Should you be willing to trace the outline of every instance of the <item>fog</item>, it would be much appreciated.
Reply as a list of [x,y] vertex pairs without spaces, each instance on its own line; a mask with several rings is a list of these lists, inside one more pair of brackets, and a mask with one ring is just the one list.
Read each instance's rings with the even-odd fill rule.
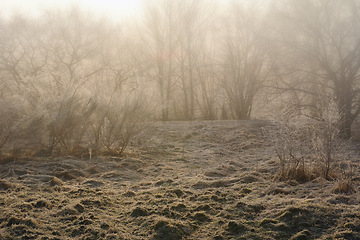
[[359,190],[360,86],[360,2],[356,0],[222,0],[54,1],[8,1],[0,0],[0,213],[0,239],[204,239],[359,239]]
[[[110,136],[115,133],[120,135],[128,131],[121,122],[141,122],[145,120],[218,120],[258,118],[275,119],[283,115],[297,118],[303,116],[327,122],[330,114],[337,123],[343,138],[351,138],[351,127],[360,112],[358,101],[359,59],[359,32],[355,26],[359,20],[358,11],[359,4],[355,1],[261,1],[169,0],[149,1],[77,1],[57,3],[50,1],[17,1],[7,2],[2,5],[4,14],[1,24],[1,100],[3,115],[2,145],[6,145],[13,138],[23,142],[39,144],[38,148],[52,150],[60,145],[69,150],[85,145],[93,148],[122,149],[127,144],[118,142],[121,136]],[[108,134],[102,134],[107,140],[99,139],[108,121],[111,127]],[[136,115],[137,121],[128,120],[130,112]],[[115,15],[126,16],[126,20],[120,21]]]
[[19,0],[9,1],[1,0],[1,11],[2,15],[6,17],[10,17],[16,14],[20,14],[27,15],[33,17],[39,17],[44,10],[55,9],[61,9],[63,10],[72,6],[77,6],[85,11],[90,11],[93,15],[104,16],[114,21],[121,21],[128,18],[132,18],[138,16],[142,9],[142,0],[135,0],[131,1],[123,0],[116,1],[108,0],[103,1],[95,0],[65,0],[61,1],[51,0],[33,0],[25,1]]

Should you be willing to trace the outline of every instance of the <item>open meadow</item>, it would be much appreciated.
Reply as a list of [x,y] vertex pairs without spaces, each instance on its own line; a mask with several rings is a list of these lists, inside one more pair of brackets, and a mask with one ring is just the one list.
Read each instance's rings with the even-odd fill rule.
[[[67,157],[56,158],[46,157],[16,158],[4,158],[0,164],[0,239],[156,239],[160,240],[195,239],[360,239],[359,168],[351,180],[353,189],[349,192],[336,191],[339,187],[340,180],[326,180],[320,177],[304,183],[300,183],[294,180],[284,181],[275,180],[280,168],[278,159],[274,150],[274,142],[264,131],[271,131],[273,125],[269,122],[257,120],[245,121],[160,122],[153,125],[140,136],[134,139],[123,156],[94,157],[85,156],[81,158]],[[353,154],[348,160],[359,166],[359,158]],[[353,149],[359,148],[353,142]]]

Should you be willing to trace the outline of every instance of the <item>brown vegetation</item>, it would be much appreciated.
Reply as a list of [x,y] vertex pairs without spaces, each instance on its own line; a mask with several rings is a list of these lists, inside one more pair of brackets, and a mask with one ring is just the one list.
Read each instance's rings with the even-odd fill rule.
[[[360,213],[357,179],[352,178],[352,182],[333,181],[320,177],[303,183],[293,180],[280,181],[274,180],[274,176],[279,170],[278,159],[274,150],[273,139],[264,134],[263,128],[274,130],[274,125],[264,121],[214,121],[210,122],[188,122],[156,123],[138,140],[133,140],[124,157],[63,158],[20,158],[1,162],[0,173],[2,177],[0,188],[0,239],[62,239],[66,238],[77,239],[322,239],[342,238],[355,239],[360,237],[359,221]],[[353,152],[348,161],[359,167],[358,156]],[[10,170],[13,174],[7,175]]]

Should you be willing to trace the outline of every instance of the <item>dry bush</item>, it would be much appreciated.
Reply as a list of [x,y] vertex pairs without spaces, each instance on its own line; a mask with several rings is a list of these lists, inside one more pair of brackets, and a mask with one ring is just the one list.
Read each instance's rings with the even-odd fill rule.
[[332,193],[339,194],[351,194],[355,192],[355,190],[353,182],[350,180],[340,180],[334,187],[333,186]]
[[276,127],[271,132],[271,136],[275,142],[275,151],[280,162],[280,170],[278,178],[284,180],[294,179],[300,182],[305,182],[317,177],[322,177],[328,180],[342,179],[344,174],[340,172],[339,162],[345,161],[344,153],[349,153],[348,145],[350,143],[340,138],[339,130],[340,122],[340,118],[335,105],[328,100],[318,108],[316,115],[312,114],[305,110],[298,110],[296,115],[293,111],[286,111],[282,114],[279,114],[274,122]]
[[332,180],[335,175],[336,167],[336,162],[340,149],[344,149],[344,142],[340,138],[339,125],[340,127],[339,118],[340,120],[339,114],[334,110],[336,109],[330,107],[322,110],[321,118],[315,120],[311,119],[312,125],[312,133],[311,137],[314,150],[315,166],[320,175],[321,176],[328,180]]
[[336,163],[340,155],[341,150],[344,151],[344,144],[339,138],[337,124],[332,121],[322,121],[306,118],[299,118],[298,120],[290,119],[275,122],[276,128],[272,130],[271,136],[275,142],[275,151],[280,163],[280,170],[278,178],[281,180],[296,180],[299,182],[306,182],[318,177],[322,177],[328,180],[333,180],[340,177],[337,175],[338,167]]
[[65,154],[77,156],[92,156],[96,154],[122,154],[131,140],[141,129],[145,120],[145,111],[141,101],[137,100],[131,101],[129,100],[109,102],[106,104],[100,100],[96,101],[89,98],[74,95],[69,98],[63,100],[54,113],[53,117],[48,124],[48,146],[49,152],[53,152],[64,155]]
[[104,105],[102,101],[97,101],[83,93],[64,94],[60,99],[49,99],[46,103],[35,108],[29,107],[24,101],[19,104],[5,104],[7,107],[2,108],[0,120],[0,149],[8,154],[23,155],[27,153],[42,155],[68,155],[82,157],[97,153],[102,154],[108,153],[115,154],[122,154],[132,139],[143,127],[147,117],[144,103],[139,99],[131,99],[127,97],[118,101],[110,102]]
[[122,154],[134,136],[138,134],[144,126],[146,114],[144,103],[139,98],[132,101],[127,101],[121,105],[110,103],[99,106],[90,127],[92,130],[90,140],[91,149],[95,152],[104,152]]
[[275,151],[278,158],[280,162],[280,171],[278,176],[279,180],[286,180],[291,179],[296,180],[299,182],[305,182],[310,180],[312,178],[310,169],[312,148],[309,136],[310,134],[308,125],[301,121],[296,122],[294,121],[276,121],[275,124],[276,128],[269,131],[271,139],[274,139],[275,145]]
[[79,150],[85,148],[82,146],[85,139],[86,133],[89,129],[90,125],[90,118],[96,108],[96,103],[90,100],[88,100],[75,94],[69,96],[66,96],[58,102],[53,102],[50,107],[50,103],[47,112],[49,118],[47,123],[48,137],[47,148],[50,154],[55,150],[59,152],[64,152],[70,154],[77,154]]
[[43,130],[43,117],[39,115],[35,112],[29,115],[28,107],[25,100],[24,101],[16,96],[7,100],[2,100],[0,104],[1,105],[0,116],[0,150],[14,155],[24,153],[28,149],[32,149],[39,148],[41,144],[41,133]]
[[6,146],[13,136],[16,128],[16,124],[19,119],[20,116],[18,115],[19,113],[18,111],[14,111],[14,107],[10,106],[10,102],[2,100],[0,103],[0,150],[4,148]]
[[[357,177],[357,170],[359,166],[355,163],[350,161],[346,161],[344,160],[337,164],[336,165],[336,173],[337,179],[339,179],[334,186],[332,190],[332,193],[339,194],[351,194],[356,192],[355,187],[354,181],[356,181]],[[348,153],[348,154],[356,156],[355,153],[348,149],[346,149]],[[345,158],[349,156],[341,155]]]

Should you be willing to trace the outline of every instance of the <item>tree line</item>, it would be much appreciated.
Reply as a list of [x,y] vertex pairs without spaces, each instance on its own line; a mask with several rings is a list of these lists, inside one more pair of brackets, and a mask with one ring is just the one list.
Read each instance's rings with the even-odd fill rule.
[[276,115],[279,110],[295,116],[304,116],[323,121],[330,109],[334,109],[341,136],[347,139],[351,138],[351,127],[360,113],[359,95],[360,43],[360,3],[355,0],[230,1],[226,6],[214,0],[148,0],[144,6],[142,18],[118,24],[104,18],[95,17],[90,13],[75,7],[64,10],[47,10],[39,17],[33,18],[16,15],[0,21],[0,148],[11,148],[16,149],[20,146],[34,145],[49,152],[65,150],[69,152],[83,148],[96,150],[121,151],[125,148],[131,136],[139,130],[139,123],[145,119],[164,120],[182,120],[249,119],[254,116]]

